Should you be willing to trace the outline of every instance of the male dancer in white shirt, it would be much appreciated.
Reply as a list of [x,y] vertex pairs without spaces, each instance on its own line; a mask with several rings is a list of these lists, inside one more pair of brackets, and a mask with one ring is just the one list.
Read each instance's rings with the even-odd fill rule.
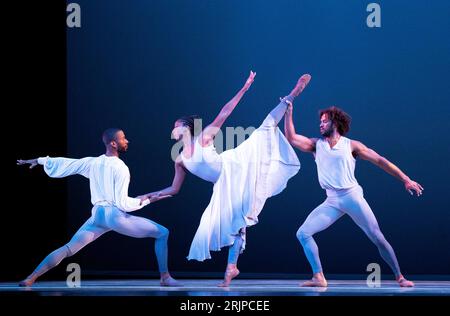
[[128,214],[130,212],[138,210],[150,203],[170,196],[155,197],[150,200],[144,195],[134,198],[128,197],[128,190],[130,178],[129,169],[119,157],[120,153],[127,151],[128,142],[123,131],[116,128],[111,128],[104,131],[102,138],[106,148],[106,153],[98,157],[88,157],[80,159],[58,158],[39,158],[28,160],[17,160],[18,165],[30,164],[30,169],[39,164],[43,165],[45,171],[50,177],[59,178],[77,174],[89,178],[92,204],[92,216],[85,222],[68,243],[49,254],[27,278],[20,282],[20,286],[30,286],[42,275],[60,263],[64,258],[72,256],[82,248],[108,231],[115,231],[121,234],[137,238],[143,238],[148,237],[155,238],[155,249],[160,275],[160,285],[165,286],[177,286],[181,284],[170,276],[167,264],[168,248],[167,244],[169,233],[168,229],[148,219]]
[[404,278],[400,270],[396,256],[393,249],[380,230],[378,223],[370,207],[363,196],[363,191],[354,176],[355,162],[357,157],[371,162],[404,183],[405,188],[412,196],[414,190],[419,197],[422,193],[423,187],[411,179],[392,163],[359,141],[349,139],[343,136],[349,131],[351,119],[349,115],[337,107],[332,107],[320,111],[320,132],[323,138],[310,138],[296,134],[292,116],[292,103],[290,103],[285,116],[285,134],[290,143],[302,151],[313,153],[317,166],[319,182],[322,188],[326,190],[327,198],[324,202],[311,212],[297,232],[297,237],[302,245],[305,253],[313,271],[313,279],[305,282],[303,286],[316,287],[327,287],[327,282],[324,276],[319,256],[318,246],[313,238],[314,234],[327,228],[342,216],[347,213],[352,219],[366,234],[377,247],[382,257],[394,272],[398,284],[402,287],[413,287],[414,283]]

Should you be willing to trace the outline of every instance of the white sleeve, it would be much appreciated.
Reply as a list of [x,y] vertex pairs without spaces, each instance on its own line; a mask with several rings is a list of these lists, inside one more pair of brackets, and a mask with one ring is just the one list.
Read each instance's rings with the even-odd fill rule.
[[38,158],[38,163],[43,165],[44,169],[48,176],[55,178],[60,178],[76,174],[79,174],[89,179],[89,171],[91,163],[95,157],[88,157],[80,159],[75,159],[59,157],[57,158],[52,158],[48,157],[44,157]]
[[126,212],[130,212],[138,210],[149,204],[149,199],[145,200],[141,205],[140,199],[136,198],[132,198],[128,196],[128,190],[130,179],[130,174],[128,168],[125,166],[117,170],[115,177],[115,188],[114,186],[115,194],[115,202],[117,207],[121,210]]

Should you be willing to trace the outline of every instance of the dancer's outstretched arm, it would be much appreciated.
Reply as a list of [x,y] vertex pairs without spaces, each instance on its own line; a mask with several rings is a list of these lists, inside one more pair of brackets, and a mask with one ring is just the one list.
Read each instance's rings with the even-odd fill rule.
[[[94,157],[88,157],[80,159],[62,158],[63,157],[56,158],[45,157],[41,158],[37,158],[28,160],[17,160],[17,165],[30,165],[30,169],[33,168],[39,164],[43,165],[44,169],[48,176],[55,178],[60,178],[72,175],[79,174],[89,178],[89,170]],[[141,196],[134,198],[129,197],[128,194],[129,181],[130,177],[128,168],[126,168],[119,170],[115,177],[115,193],[117,206],[123,211],[130,212],[140,209],[152,201],[153,200],[146,201],[147,197],[145,196]]]
[[46,157],[37,158],[28,160],[23,160],[21,159],[17,160],[17,165],[23,165],[30,164],[30,170],[39,164],[43,165],[44,169],[48,176],[55,178],[59,178],[66,177],[72,175],[78,174],[83,176],[89,179],[89,171],[91,163],[94,158],[92,157],[87,157],[79,159],[66,158],[62,157],[54,158]]
[[172,185],[162,190],[153,192],[146,194],[146,196],[151,202],[155,202],[162,199],[173,196],[179,192],[186,176],[186,172],[181,161],[180,157],[177,157],[175,164],[175,174],[173,180]]
[[371,162],[393,176],[397,178],[404,183],[405,188],[411,195],[415,194],[412,192],[415,191],[418,197],[422,194],[423,188],[420,184],[412,180],[395,165],[384,157],[380,155],[372,149],[369,148],[362,143],[361,142],[352,140],[351,144],[354,155],[363,159]]
[[315,152],[315,150],[317,139],[315,138],[309,138],[302,135],[296,134],[295,127],[293,121],[293,106],[291,102],[287,101],[288,105],[285,115],[285,135],[290,144],[305,152]]
[[256,73],[250,70],[250,74],[245,84],[233,98],[226,104],[225,104],[220,112],[213,122],[209,125],[202,131],[202,135],[201,144],[203,146],[209,146],[225,121],[229,116],[237,105],[247,90],[249,89],[253,82],[256,75]]

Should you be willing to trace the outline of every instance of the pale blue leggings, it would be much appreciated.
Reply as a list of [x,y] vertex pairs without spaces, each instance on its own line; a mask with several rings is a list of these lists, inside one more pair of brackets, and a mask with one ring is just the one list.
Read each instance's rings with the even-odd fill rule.
[[167,259],[168,248],[167,244],[169,232],[168,229],[146,218],[131,215],[116,208],[111,206],[94,206],[92,210],[92,215],[79,229],[68,243],[49,254],[38,266],[33,273],[37,278],[59,264],[64,258],[72,256],[85,246],[92,242],[102,235],[107,232],[112,231],[128,236],[138,238],[144,238],[148,237],[155,238],[155,251],[160,273],[168,272]]
[[345,214],[348,214],[357,225],[365,232],[368,237],[377,247],[382,257],[392,270],[397,278],[401,273],[397,259],[393,249],[380,230],[378,223],[370,207],[364,198],[362,189],[359,185],[354,188],[339,193],[331,191],[332,196],[329,194],[325,202],[320,205],[312,211],[297,232],[297,237],[302,245],[305,253],[314,273],[322,272],[322,266],[320,260],[318,247],[312,236],[316,233],[326,229]]

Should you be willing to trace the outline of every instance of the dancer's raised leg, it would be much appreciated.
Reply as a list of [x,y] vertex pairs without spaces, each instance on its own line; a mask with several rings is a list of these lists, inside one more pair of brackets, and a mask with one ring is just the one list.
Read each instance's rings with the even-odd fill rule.
[[308,74],[303,74],[299,79],[296,85],[293,89],[288,96],[284,97],[281,101],[269,114],[265,119],[262,124],[262,126],[270,126],[272,127],[277,126],[280,121],[283,117],[286,111],[288,103],[292,103],[295,97],[297,97],[303,90],[309,82],[311,80],[311,76]]

